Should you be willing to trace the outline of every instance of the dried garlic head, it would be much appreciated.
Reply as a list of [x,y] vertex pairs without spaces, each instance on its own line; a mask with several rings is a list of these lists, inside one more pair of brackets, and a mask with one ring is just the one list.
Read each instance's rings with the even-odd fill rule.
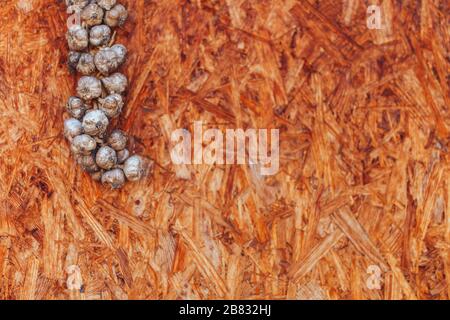
[[71,118],[64,121],[64,134],[67,139],[71,140],[76,136],[80,135],[84,132],[83,131],[82,125],[80,121],[74,118]]
[[81,13],[81,17],[82,23],[86,25],[88,27],[90,27],[101,24],[103,20],[104,14],[104,12],[102,8],[94,2],[92,2],[83,9]]
[[106,170],[112,169],[117,163],[117,158],[116,151],[110,147],[108,146],[103,146],[97,151],[96,158],[96,162],[99,167]]
[[118,164],[122,164],[129,158],[130,154],[130,151],[129,153],[128,149],[122,149],[124,150],[117,151],[117,162]]
[[117,55],[115,51],[110,48],[101,48],[96,54],[94,60],[95,60],[95,64],[97,68],[102,74],[107,75],[117,70],[121,64],[121,57]]
[[81,56],[81,53],[79,52],[74,51],[70,51],[68,55],[67,62],[68,65],[71,71],[72,71],[76,70],[79,60]]
[[125,22],[128,17],[128,13],[126,9],[123,5],[119,4],[117,4],[110,10],[106,12],[105,16],[104,21],[108,26],[113,27],[122,26]]
[[92,110],[87,112],[83,119],[82,123],[84,132],[92,136],[99,136],[103,135],[106,131],[109,124],[109,120],[103,111],[99,110]]
[[89,135],[85,134],[83,134],[75,137],[74,138],[71,145],[71,150],[76,154],[89,155],[96,148],[97,144],[94,138]]
[[99,109],[105,112],[105,113],[109,118],[113,118],[118,116],[122,111],[124,104],[122,96],[118,94],[112,94],[107,96],[107,97],[103,99],[99,99],[100,106]]
[[69,49],[73,51],[80,51],[84,50],[88,47],[89,39],[88,33],[87,30],[82,27],[78,25],[74,25],[68,30],[66,34],[66,38],[68,43]]
[[87,108],[86,107],[85,103],[80,98],[71,96],[68,100],[66,107],[67,112],[74,118],[79,119],[83,117]]
[[82,53],[79,60],[76,68],[78,72],[82,74],[83,75],[89,75],[93,74],[96,70],[96,68],[94,62],[94,57],[89,53]]
[[99,46],[106,45],[110,41],[112,32],[111,31],[110,27],[106,25],[96,25],[90,29],[90,34],[89,32],[90,37],[89,40],[91,45],[94,46]]
[[118,189],[122,187],[124,185],[125,181],[125,177],[124,172],[120,169],[117,169],[119,168],[104,172],[101,178],[101,182],[105,185],[109,185],[112,189]]
[[127,77],[120,73],[115,73],[110,76],[102,79],[102,82],[109,94],[117,93],[120,94],[126,91],[128,84]]
[[106,10],[110,10],[116,4],[117,0],[97,0],[98,5],[104,9]]
[[130,181],[137,181],[141,179],[144,175],[145,173],[145,166],[144,159],[137,155],[136,155],[129,157],[125,162],[124,167],[124,171],[126,178]]
[[77,89],[78,96],[84,100],[90,100],[95,99],[100,97],[102,93],[102,85],[100,80],[94,77],[90,76],[84,76],[80,78],[78,82]]
[[117,129],[113,130],[109,137],[107,142],[114,150],[119,151],[125,149],[127,144],[128,138],[126,134],[121,130]]

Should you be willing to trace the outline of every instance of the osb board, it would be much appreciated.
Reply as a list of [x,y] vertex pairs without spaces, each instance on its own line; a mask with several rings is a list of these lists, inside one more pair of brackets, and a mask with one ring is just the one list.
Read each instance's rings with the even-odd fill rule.
[[[128,184],[124,190],[112,192],[94,182],[74,164],[62,134],[63,104],[75,89],[76,77],[66,70],[65,15],[63,1],[33,0],[3,0],[0,9],[0,298],[7,299],[212,299],[216,298],[269,299],[448,299],[450,294],[450,244],[449,131],[449,1],[380,1],[385,21],[384,30],[368,30],[365,23],[368,1],[336,0],[210,0],[124,1],[130,12],[130,19],[116,40],[127,45],[130,53],[124,70],[131,82],[125,116],[118,124],[132,135],[131,148],[155,160],[154,172],[139,184]],[[213,166],[201,165],[177,168],[169,161],[170,131],[179,128],[192,128],[194,120],[215,128],[280,128],[281,164],[279,174],[262,179],[247,166]],[[83,287],[78,291],[67,289],[68,266],[79,266]],[[370,286],[371,266],[380,271],[381,287],[377,289]]]

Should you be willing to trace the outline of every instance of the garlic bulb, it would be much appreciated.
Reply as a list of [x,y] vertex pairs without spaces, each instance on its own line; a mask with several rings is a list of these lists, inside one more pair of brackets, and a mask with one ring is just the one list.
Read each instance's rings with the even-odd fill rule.
[[114,130],[113,130],[109,137],[107,142],[114,150],[119,151],[125,149],[127,144],[128,138],[124,132],[120,130],[116,129]]
[[83,170],[89,173],[94,173],[100,171],[100,169],[97,165],[95,161],[94,156],[91,154],[87,155],[84,155],[80,156],[77,160],[78,164],[82,167]]
[[137,181],[141,179],[144,175],[145,171],[144,163],[144,159],[137,155],[136,155],[129,157],[125,162],[124,167],[124,171],[126,178],[130,181]]
[[110,10],[116,3],[118,1],[114,0],[97,0],[98,5],[104,9],[106,10]]
[[84,76],[80,78],[78,82],[77,89],[78,96],[85,100],[88,100],[95,99],[101,96],[102,92],[102,86],[100,80],[94,77],[90,76]]
[[66,35],[66,37],[70,50],[77,51],[81,51],[87,48],[88,46],[88,34],[87,30],[82,27],[78,25],[73,25],[68,31]]
[[121,188],[124,184],[125,183],[125,179],[124,172],[120,169],[115,169],[108,171],[104,172],[101,178],[102,183],[105,185],[109,185],[113,189],[117,189]]
[[122,164],[129,158],[130,154],[130,151],[129,153],[128,149],[122,149],[124,150],[117,151],[117,162],[118,164]]
[[121,95],[117,94],[112,94],[103,99],[99,99],[100,106],[100,110],[104,111],[106,115],[110,118],[113,118],[118,116],[121,112],[124,105],[123,99]]
[[96,70],[95,64],[94,63],[94,59],[92,55],[88,53],[83,53],[81,55],[77,65],[76,70],[80,73],[84,75],[89,75],[93,74]]
[[128,13],[126,9],[123,5],[119,4],[117,4],[110,10],[106,12],[105,16],[104,21],[108,26],[113,27],[122,26],[125,22],[128,17]]
[[102,79],[102,82],[109,94],[117,93],[120,94],[127,90],[128,83],[127,79],[123,74],[119,73],[115,73],[110,76]]
[[92,136],[100,136],[105,133],[109,124],[109,120],[103,111],[99,110],[92,110],[87,112],[83,119],[82,124],[84,132]]
[[117,158],[116,151],[110,147],[106,146],[102,146],[97,152],[96,157],[96,162],[97,164],[100,168],[108,170],[114,167],[117,163]]
[[69,114],[74,118],[79,119],[83,117],[85,113],[86,109],[86,107],[84,103],[80,98],[76,97],[70,97],[66,105],[66,109]]
[[111,28],[106,25],[97,25],[93,27],[92,27],[90,31],[90,34],[89,41],[92,46],[98,46],[105,45],[110,41],[111,35]]
[[64,134],[67,139],[71,140],[76,136],[81,135],[83,131],[81,122],[75,118],[71,118],[64,121]]
[[81,53],[79,52],[74,51],[70,51],[68,55],[67,63],[71,71],[75,71],[77,67],[79,60],[81,56]]
[[89,155],[96,148],[97,144],[94,138],[86,134],[82,134],[75,137],[74,138],[71,145],[71,148],[74,153],[77,154]]
[[78,164],[82,166],[83,167],[92,167],[96,165],[96,162],[94,156],[91,154],[87,155],[83,155],[79,156],[77,160]]
[[91,2],[90,4],[85,7],[84,8],[81,13],[81,19],[84,24],[89,27],[90,27],[101,24],[104,16],[104,12],[103,9],[94,2]]
[[101,48],[96,54],[94,59],[96,67],[101,73],[105,75],[109,75],[112,72],[116,71],[119,67],[121,63],[121,57],[117,55],[115,51],[110,48]]
[[116,44],[111,47],[111,48],[116,54],[117,55],[119,60],[119,64],[120,64],[124,63],[126,58],[127,52],[127,50],[125,46],[121,44]]

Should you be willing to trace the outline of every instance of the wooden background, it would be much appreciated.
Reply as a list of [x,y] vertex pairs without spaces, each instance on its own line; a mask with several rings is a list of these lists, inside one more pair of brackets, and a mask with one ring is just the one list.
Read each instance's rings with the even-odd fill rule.
[[[130,20],[118,33],[117,42],[126,44],[130,53],[124,71],[131,81],[126,112],[118,125],[132,135],[131,149],[155,160],[154,170],[145,180],[116,192],[95,183],[75,165],[62,134],[64,102],[75,90],[76,77],[66,70],[65,7],[61,0],[1,0],[0,15],[0,299],[212,299],[216,298],[267,299],[448,299],[450,294],[449,80],[450,14],[448,0],[380,0],[384,22],[383,30],[370,30],[365,26],[368,1],[346,0],[150,0],[122,1],[130,10]],[[205,127],[234,128],[280,128],[281,166],[278,175],[264,178],[247,166],[172,166],[169,153],[171,131],[178,128],[192,129],[193,121],[204,120]],[[81,276],[81,290],[68,290],[66,280],[71,277]],[[371,270],[380,271],[380,288],[376,288]]]

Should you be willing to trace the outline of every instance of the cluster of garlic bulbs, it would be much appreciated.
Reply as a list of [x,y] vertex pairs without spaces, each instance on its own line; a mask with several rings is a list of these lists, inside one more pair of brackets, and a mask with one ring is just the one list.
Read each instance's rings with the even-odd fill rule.
[[144,159],[137,155],[130,156],[127,146],[128,137],[123,131],[116,129],[111,131],[109,127],[112,119],[120,115],[124,106],[124,101],[122,94],[127,90],[128,82],[127,77],[118,71],[119,67],[125,62],[127,51],[126,47],[120,44],[112,44],[113,33],[112,28],[123,25],[129,15],[126,8],[115,0],[66,0],[66,6],[79,15],[79,22],[70,26],[66,35],[69,48],[68,64],[71,69],[81,74],[77,86],[77,95],[69,98],[66,105],[66,110],[70,117],[64,121],[64,134],[71,144],[71,150],[75,156],[77,163],[96,180],[115,189],[122,187],[126,181],[137,181],[143,177],[145,170]]

